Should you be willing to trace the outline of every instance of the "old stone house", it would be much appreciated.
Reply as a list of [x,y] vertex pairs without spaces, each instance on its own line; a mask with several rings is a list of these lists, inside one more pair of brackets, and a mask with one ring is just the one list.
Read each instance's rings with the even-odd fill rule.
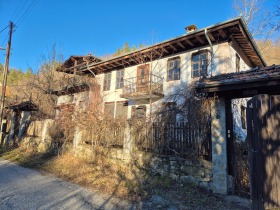
[[[128,119],[134,116],[144,116],[148,117],[160,107],[164,104],[168,103],[174,105],[180,103],[180,98],[175,101],[170,101],[169,95],[176,91],[180,87],[187,88],[202,78],[210,78],[219,75],[244,71],[258,67],[265,67],[266,65],[247,27],[242,18],[238,17],[227,21],[215,24],[206,28],[198,29],[193,25],[186,27],[186,31],[183,35],[122,55],[105,60],[101,60],[92,56],[72,56],[57,70],[65,73],[83,76],[84,75],[92,75],[99,81],[100,87],[100,91],[103,97],[105,111],[114,118],[122,116]],[[218,118],[212,119],[211,133],[212,135],[212,169],[213,177],[209,186],[213,191],[226,194],[229,190],[232,179],[229,175],[227,169],[226,129],[224,125],[225,123],[224,101],[221,99],[218,104],[212,105],[212,110]],[[74,107],[79,107],[88,100],[90,91],[85,91],[86,89],[80,89],[68,95],[69,91],[62,94],[63,91],[57,92],[59,96],[58,105],[73,104]],[[175,116],[176,120],[181,120],[179,116]],[[79,132],[75,132],[78,137]],[[207,164],[207,170],[210,168]],[[205,164],[197,164],[202,166]]]

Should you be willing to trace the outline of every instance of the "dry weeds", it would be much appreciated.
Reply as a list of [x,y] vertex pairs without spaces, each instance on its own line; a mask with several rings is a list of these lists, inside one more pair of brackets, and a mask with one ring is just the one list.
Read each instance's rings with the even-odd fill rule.
[[[125,164],[110,160],[104,156],[99,156],[94,160],[89,161],[85,159],[73,156],[70,152],[66,152],[59,156],[49,153],[46,154],[38,153],[31,149],[26,149],[19,147],[9,150],[0,148],[0,156],[6,159],[17,162],[22,166],[34,168],[41,171],[42,173],[49,172],[63,179],[67,180],[98,192],[134,202],[139,202],[147,199],[153,195],[160,195],[171,204],[176,206],[180,209],[240,209],[233,204],[225,202],[222,198],[218,197],[209,191],[201,189],[196,186],[191,184],[187,185],[180,184],[171,180],[167,177],[151,176],[143,170],[133,165]],[[150,203],[148,199],[147,204]]]

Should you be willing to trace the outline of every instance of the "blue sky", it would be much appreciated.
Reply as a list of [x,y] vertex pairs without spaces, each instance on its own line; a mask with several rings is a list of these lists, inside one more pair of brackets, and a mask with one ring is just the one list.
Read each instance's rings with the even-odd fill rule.
[[[233,0],[152,0],[130,1],[122,0],[114,1],[104,0],[100,1],[88,0],[81,0],[77,1],[69,0],[0,0],[0,31],[7,26],[10,20],[16,23],[16,30],[13,36],[11,56],[10,59],[10,68],[20,68],[24,71],[30,67],[36,71],[41,60],[41,56],[49,53],[53,45],[56,44],[58,50],[66,60],[71,55],[84,55],[89,53],[99,56],[112,54],[127,41],[130,45],[145,44],[151,44],[175,37],[185,33],[184,27],[191,24],[196,24],[199,29],[234,17],[233,6]],[[7,29],[0,33],[0,47],[6,47],[8,30]],[[4,64],[5,60],[5,51],[0,51],[0,63]],[[270,0],[268,6],[275,4],[278,0]],[[27,10],[31,4],[31,11]]]

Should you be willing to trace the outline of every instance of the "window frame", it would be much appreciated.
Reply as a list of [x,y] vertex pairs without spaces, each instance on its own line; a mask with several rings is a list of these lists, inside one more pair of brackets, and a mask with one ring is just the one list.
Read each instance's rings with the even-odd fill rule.
[[[128,101],[113,101],[109,102],[104,102],[104,112],[107,112],[107,116],[111,117],[113,119],[127,119],[128,109]],[[126,107],[121,110],[119,107],[121,107],[119,106]]]
[[106,73],[104,73],[103,89],[103,91],[109,91],[111,87],[111,83],[112,73],[110,72]]
[[[173,81],[180,80],[181,76],[181,57],[179,56],[175,57],[174,57],[167,60],[167,81]],[[175,61],[179,61],[178,64],[178,66],[171,68],[170,67],[170,63],[173,62],[177,62]],[[170,71],[172,71],[171,73],[170,75]],[[177,77],[175,76],[176,74],[177,76]],[[177,70],[178,72],[175,71]],[[171,78],[170,76],[171,74]]]
[[[116,71],[116,87],[114,88],[118,89],[122,89],[124,86],[124,80],[125,70],[123,69]],[[124,73],[121,74],[121,72],[122,72]],[[121,75],[119,75],[120,72]]]
[[[209,58],[209,50],[202,50],[194,53],[192,53],[191,58],[191,77],[194,78],[206,76],[208,75],[208,66],[210,61]],[[206,60],[201,60],[199,57],[198,61],[194,62],[193,60],[194,56],[199,56],[203,54],[206,54]],[[201,61],[206,61],[206,64],[205,75],[202,75],[201,72]],[[199,66],[198,71],[198,76],[194,76],[194,64],[196,64],[196,62]]]

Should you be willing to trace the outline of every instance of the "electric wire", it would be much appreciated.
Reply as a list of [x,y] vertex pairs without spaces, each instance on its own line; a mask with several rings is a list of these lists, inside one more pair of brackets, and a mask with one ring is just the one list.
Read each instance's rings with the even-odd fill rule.
[[4,40],[1,45],[2,47],[8,38],[10,36],[8,35],[10,34],[7,34]]
[[0,31],[0,33],[1,33],[9,27],[9,26],[8,24],[5,28]]
[[[14,13],[15,15],[10,19],[15,20],[16,20],[16,19],[23,9],[26,4],[28,0],[26,0],[23,5],[21,4],[19,5]],[[23,2],[22,0],[21,3]],[[22,5],[21,7],[19,6]]]
[[26,18],[30,13],[35,6],[39,1],[40,0],[33,0],[32,2],[22,15],[19,19],[16,24],[17,26],[18,29],[20,26]]

